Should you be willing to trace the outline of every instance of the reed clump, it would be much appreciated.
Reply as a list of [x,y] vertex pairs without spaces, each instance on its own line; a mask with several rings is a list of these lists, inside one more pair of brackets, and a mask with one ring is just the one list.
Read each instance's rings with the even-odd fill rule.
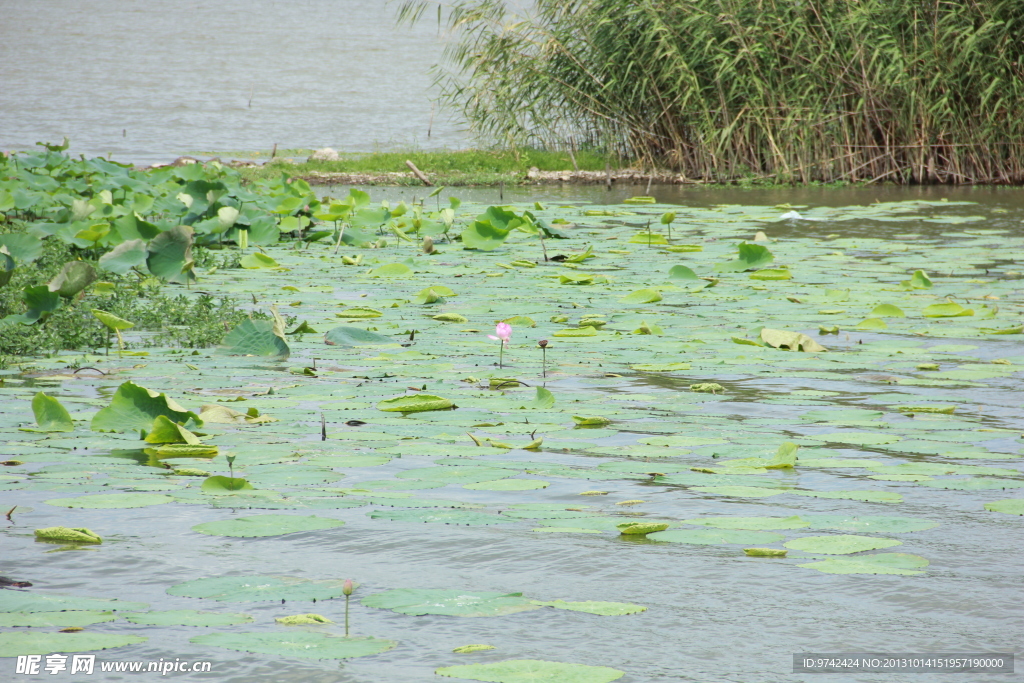
[[[1024,3],[1019,0],[536,0],[528,13],[511,9],[503,0],[457,0],[436,17],[456,35],[437,74],[446,103],[457,108],[479,135],[511,145],[595,147],[674,169],[689,178],[720,181],[757,177],[786,182],[889,181],[899,183],[1023,183],[1024,175]],[[399,18],[413,22],[435,5],[417,0],[402,5]]]

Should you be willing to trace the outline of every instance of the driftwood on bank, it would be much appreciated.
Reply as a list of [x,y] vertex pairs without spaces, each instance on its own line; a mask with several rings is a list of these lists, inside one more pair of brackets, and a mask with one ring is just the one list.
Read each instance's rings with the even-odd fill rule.
[[[663,171],[650,173],[629,169],[606,171],[541,171],[533,169],[517,178],[522,184],[531,185],[572,184],[579,185],[604,184],[622,184],[626,185],[647,184],[704,184],[705,181],[689,179],[679,174]],[[408,172],[366,173],[343,173],[297,170],[294,175],[311,183],[326,184],[380,185],[408,184],[409,180],[416,178],[430,185],[424,178]],[[511,178],[505,182],[514,182],[516,178]]]

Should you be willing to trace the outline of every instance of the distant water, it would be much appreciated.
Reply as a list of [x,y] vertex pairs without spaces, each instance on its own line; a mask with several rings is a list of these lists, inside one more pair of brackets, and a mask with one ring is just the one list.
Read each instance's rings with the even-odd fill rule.
[[171,3],[155,0],[36,0],[4,3],[0,27],[0,150],[30,150],[36,142],[71,138],[71,153],[107,156],[134,163],[164,162],[187,152],[224,152],[261,149],[329,146],[348,151],[402,148],[457,148],[469,145],[468,135],[439,111],[432,113],[430,65],[438,61],[444,46],[435,23],[428,20],[413,28],[395,27],[395,5],[381,0],[188,0]]

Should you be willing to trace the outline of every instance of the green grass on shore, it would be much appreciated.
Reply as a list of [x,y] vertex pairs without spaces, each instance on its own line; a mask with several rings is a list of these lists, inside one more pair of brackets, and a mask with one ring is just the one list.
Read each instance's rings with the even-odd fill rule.
[[[243,176],[251,180],[278,176],[282,172],[298,176],[313,172],[363,174],[370,175],[410,171],[405,162],[409,160],[436,183],[450,185],[488,185],[502,182],[513,183],[523,180],[531,166],[543,171],[581,170],[604,171],[608,159],[605,155],[589,151],[575,152],[575,165],[569,153],[528,149],[499,151],[476,150],[436,151],[381,152],[363,154],[341,154],[339,161],[311,161],[298,157],[278,157],[263,166],[241,169]],[[416,178],[409,178],[411,184],[422,184]],[[620,168],[619,162],[612,162],[612,168]]]

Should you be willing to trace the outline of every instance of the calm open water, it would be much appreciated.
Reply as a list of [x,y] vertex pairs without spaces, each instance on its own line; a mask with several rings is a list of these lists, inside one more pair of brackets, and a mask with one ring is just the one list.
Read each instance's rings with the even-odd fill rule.
[[40,141],[72,140],[71,152],[91,156],[112,154],[114,159],[139,164],[167,161],[187,152],[226,151],[326,146],[352,151],[415,146],[422,148],[459,147],[467,141],[459,127],[436,110],[431,123],[432,78],[427,72],[443,50],[435,22],[425,21],[414,28],[395,28],[395,6],[380,0],[185,0],[177,3],[152,0],[34,0],[0,3],[0,150],[25,150]]

